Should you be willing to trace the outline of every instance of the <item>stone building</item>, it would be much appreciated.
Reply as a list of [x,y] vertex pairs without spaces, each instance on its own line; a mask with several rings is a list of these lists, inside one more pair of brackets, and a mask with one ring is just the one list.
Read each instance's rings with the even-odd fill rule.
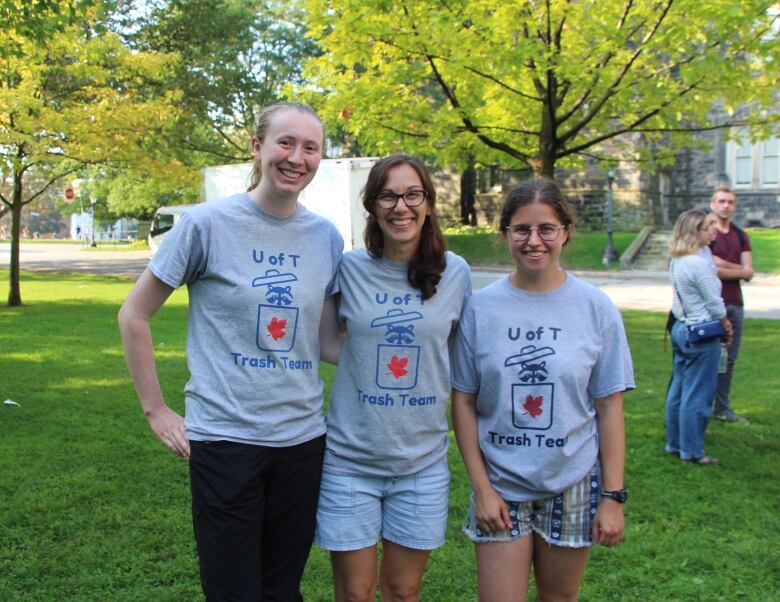
[[[614,169],[613,198],[613,230],[638,230],[647,224],[659,229],[670,229],[680,212],[693,207],[707,207],[712,193],[717,186],[727,184],[737,193],[739,209],[734,219],[738,225],[752,227],[780,227],[780,140],[777,136],[752,142],[746,134],[739,140],[729,140],[725,130],[712,130],[696,133],[690,146],[676,153],[673,165],[651,169],[634,161],[619,161]],[[582,170],[558,170],[555,177],[578,213],[578,227],[585,230],[601,230],[606,228],[606,202],[608,185],[605,166],[590,161]],[[517,182],[531,175],[529,171],[495,169],[479,169],[477,207],[480,224],[493,224],[506,192]],[[441,210],[446,222],[458,222],[458,174],[440,171],[436,180],[441,199]],[[631,139],[621,141],[621,145],[643,144],[642,138],[635,134]],[[619,156],[618,150],[614,149],[613,156]],[[601,154],[609,154],[608,148]]]

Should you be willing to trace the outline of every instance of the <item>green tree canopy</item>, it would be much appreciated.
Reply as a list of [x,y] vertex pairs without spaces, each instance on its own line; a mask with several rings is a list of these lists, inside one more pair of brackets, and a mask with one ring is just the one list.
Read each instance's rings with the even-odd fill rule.
[[249,143],[261,108],[279,99],[286,84],[300,83],[304,59],[315,55],[316,45],[304,36],[301,12],[297,1],[260,0],[145,0],[126,15],[128,20],[122,27],[129,45],[142,50],[177,54],[181,58],[170,81],[181,92],[179,124],[170,143],[171,150],[181,160],[197,167],[248,160],[251,156]]
[[21,305],[18,276],[19,221],[22,207],[33,202],[53,186],[90,165],[103,164],[134,167],[138,171],[148,173],[168,172],[175,179],[180,168],[169,162],[161,162],[153,151],[156,141],[166,136],[177,115],[177,94],[166,87],[166,77],[175,64],[174,57],[159,53],[132,52],[123,46],[119,37],[105,30],[96,10],[90,10],[80,22],[53,29],[46,42],[14,32],[13,46],[20,51],[0,58],[0,202],[12,211],[12,228],[10,305]]
[[22,39],[32,40],[43,43],[68,26],[81,20],[91,7],[100,3],[96,0],[0,0],[0,31],[4,32],[0,40],[0,57],[24,54],[24,44],[20,43]]
[[[570,0],[413,0],[364,2],[360,0],[307,0],[310,32],[324,52],[308,64],[313,99],[321,104],[329,121],[345,125],[369,151],[383,153],[401,149],[438,156],[440,162],[464,164],[471,155],[483,163],[531,167],[536,174],[553,175],[556,164],[576,165],[589,155],[598,157],[602,144],[639,132],[651,143],[662,140],[668,150],[683,144],[695,129],[751,124],[761,127],[777,127],[778,51],[775,3],[765,0],[585,0],[574,2]],[[747,120],[734,119],[735,108],[747,103],[752,107]],[[713,118],[713,102],[720,102],[725,119]]]

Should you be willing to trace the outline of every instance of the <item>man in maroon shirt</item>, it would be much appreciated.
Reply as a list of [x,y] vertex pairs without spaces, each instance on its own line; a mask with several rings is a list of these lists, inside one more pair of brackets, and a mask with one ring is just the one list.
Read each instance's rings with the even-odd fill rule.
[[746,233],[731,222],[731,218],[736,210],[736,198],[734,193],[728,186],[718,187],[712,196],[710,206],[717,219],[717,236],[710,246],[722,285],[722,295],[733,330],[732,341],[728,351],[727,371],[718,375],[718,386],[714,402],[714,417],[729,422],[740,422],[747,423],[746,419],[738,415],[731,409],[729,397],[734,366],[739,353],[743,327],[744,312],[742,292],[740,285],[741,280],[749,281],[753,277],[752,253],[749,239]]

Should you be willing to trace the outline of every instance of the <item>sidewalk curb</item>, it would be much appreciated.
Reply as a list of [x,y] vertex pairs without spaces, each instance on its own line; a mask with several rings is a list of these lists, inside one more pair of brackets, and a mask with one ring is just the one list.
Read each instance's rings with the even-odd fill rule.
[[[568,269],[568,271],[578,277],[623,280],[640,280],[669,281],[669,273],[665,271],[621,270],[590,270]],[[741,286],[780,286],[780,274],[768,273],[755,273],[753,279],[749,282],[742,282]],[[500,265],[468,264],[473,271],[504,273],[508,273],[513,269],[513,265]]]
[[[623,270],[589,270],[567,269],[567,271],[579,277],[594,278],[623,279],[669,280],[668,272],[663,271],[659,272],[651,271]],[[470,268],[474,271],[502,273],[508,273],[513,270],[513,265],[497,265],[469,264]]]

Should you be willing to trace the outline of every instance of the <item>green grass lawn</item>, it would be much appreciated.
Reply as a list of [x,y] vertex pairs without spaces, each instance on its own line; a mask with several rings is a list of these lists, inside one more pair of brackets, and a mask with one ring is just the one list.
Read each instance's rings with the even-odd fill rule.
[[[469,228],[456,227],[445,230],[449,249],[465,258],[471,265],[511,265],[513,261],[504,241],[495,231],[486,227]],[[605,232],[577,232],[564,249],[561,260],[563,266],[569,269],[594,270],[617,269],[618,263],[611,264],[607,269],[602,263],[602,257],[607,244],[607,236]],[[613,244],[619,256],[635,238],[636,232],[613,232]]]
[[748,233],[750,237],[754,267],[757,272],[769,272],[780,273],[780,229],[749,229]]
[[[0,398],[16,400],[20,407],[0,406],[0,601],[188,601],[201,599],[191,525],[187,466],[157,443],[141,413],[125,369],[114,316],[131,285],[125,280],[77,275],[23,274],[26,307],[0,310]],[[663,314],[631,311],[624,314],[636,368],[637,390],[626,396],[628,443],[626,541],[615,549],[594,548],[581,593],[582,601],[764,601],[780,599],[780,550],[775,539],[780,530],[778,467],[780,463],[780,372],[776,368],[780,321],[748,320],[734,385],[734,407],[751,420],[751,425],[711,424],[707,451],[722,458],[721,466],[704,468],[685,464],[663,454],[663,397],[669,374],[670,353],[662,351]],[[446,602],[475,600],[475,574],[472,546],[460,532],[468,495],[468,482],[453,441],[449,456],[453,477],[447,545],[432,554],[421,600]],[[154,319],[153,328],[160,375],[167,401],[180,412],[187,373],[185,359],[186,292],[177,291]],[[327,553],[314,549],[302,584],[307,602],[333,600]],[[7,272],[0,271],[0,298],[7,296]],[[334,370],[325,367],[321,372],[329,388]]]

